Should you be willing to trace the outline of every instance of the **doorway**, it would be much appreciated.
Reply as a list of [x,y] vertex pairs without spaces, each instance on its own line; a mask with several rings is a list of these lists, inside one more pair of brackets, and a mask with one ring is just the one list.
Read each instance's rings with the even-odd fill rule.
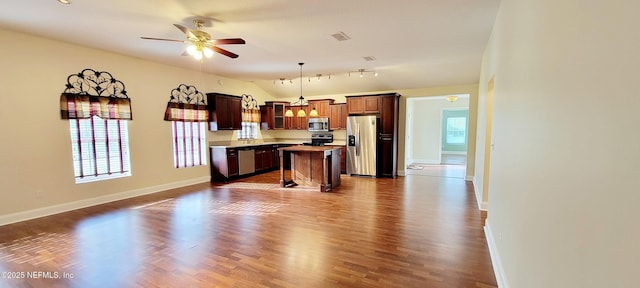
[[467,148],[467,144],[468,117],[469,111],[465,108],[457,108],[455,109],[444,109],[442,113],[442,119],[441,152],[441,164],[466,164]]
[[451,101],[451,95],[430,97],[407,98],[406,123],[405,160],[406,166],[405,175],[414,174],[439,177],[466,179],[466,161],[468,125],[469,94],[456,95],[455,100]]

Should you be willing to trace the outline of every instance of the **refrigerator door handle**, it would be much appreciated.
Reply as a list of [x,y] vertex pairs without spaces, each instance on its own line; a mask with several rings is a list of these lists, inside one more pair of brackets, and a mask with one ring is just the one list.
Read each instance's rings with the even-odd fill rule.
[[360,129],[359,124],[356,124],[356,134],[355,132],[356,137],[356,141],[355,152],[356,156],[360,156],[360,136],[361,138],[360,132],[361,134],[359,127]]

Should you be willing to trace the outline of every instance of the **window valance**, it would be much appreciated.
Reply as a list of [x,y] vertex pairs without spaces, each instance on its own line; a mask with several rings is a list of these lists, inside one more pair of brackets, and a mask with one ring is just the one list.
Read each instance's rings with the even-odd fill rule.
[[256,100],[252,96],[247,94],[242,94],[242,122],[251,122],[260,123],[260,110]]
[[63,93],[60,97],[60,103],[61,119],[85,119],[97,116],[104,119],[132,120],[131,106],[129,98],[122,98],[94,96]]
[[93,116],[97,116],[103,119],[132,120],[131,102],[126,93],[124,85],[121,81],[117,80],[109,73],[104,71],[100,72],[90,69],[85,69],[79,73],[68,76],[67,81],[66,88],[60,97],[60,110],[62,119],[86,119]]
[[184,84],[180,84],[179,86],[171,91],[170,99],[165,110],[164,120],[167,121],[194,122],[208,122],[209,118],[209,113],[205,95],[197,90],[195,86],[188,86]]

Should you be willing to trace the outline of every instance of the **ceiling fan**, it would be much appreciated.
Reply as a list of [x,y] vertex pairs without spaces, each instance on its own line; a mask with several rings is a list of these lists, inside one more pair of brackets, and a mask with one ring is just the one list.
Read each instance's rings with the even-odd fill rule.
[[179,24],[173,24],[187,36],[187,40],[178,40],[161,38],[147,37],[141,37],[141,39],[150,40],[158,40],[165,41],[180,42],[189,44],[186,52],[182,55],[190,55],[198,60],[202,60],[203,56],[208,58],[212,56],[214,51],[231,58],[237,58],[238,55],[227,50],[217,47],[217,45],[238,44],[245,44],[245,40],[239,38],[217,39],[211,39],[211,35],[201,29],[204,24],[204,21],[200,19],[194,19],[193,22],[196,28],[195,31]]

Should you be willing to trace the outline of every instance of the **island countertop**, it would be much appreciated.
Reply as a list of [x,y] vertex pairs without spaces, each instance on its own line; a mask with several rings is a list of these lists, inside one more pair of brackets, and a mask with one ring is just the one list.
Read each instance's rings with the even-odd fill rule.
[[277,149],[280,150],[294,152],[321,152],[333,150],[337,150],[341,149],[333,146],[314,146],[302,145],[298,145],[296,146],[282,147]]

